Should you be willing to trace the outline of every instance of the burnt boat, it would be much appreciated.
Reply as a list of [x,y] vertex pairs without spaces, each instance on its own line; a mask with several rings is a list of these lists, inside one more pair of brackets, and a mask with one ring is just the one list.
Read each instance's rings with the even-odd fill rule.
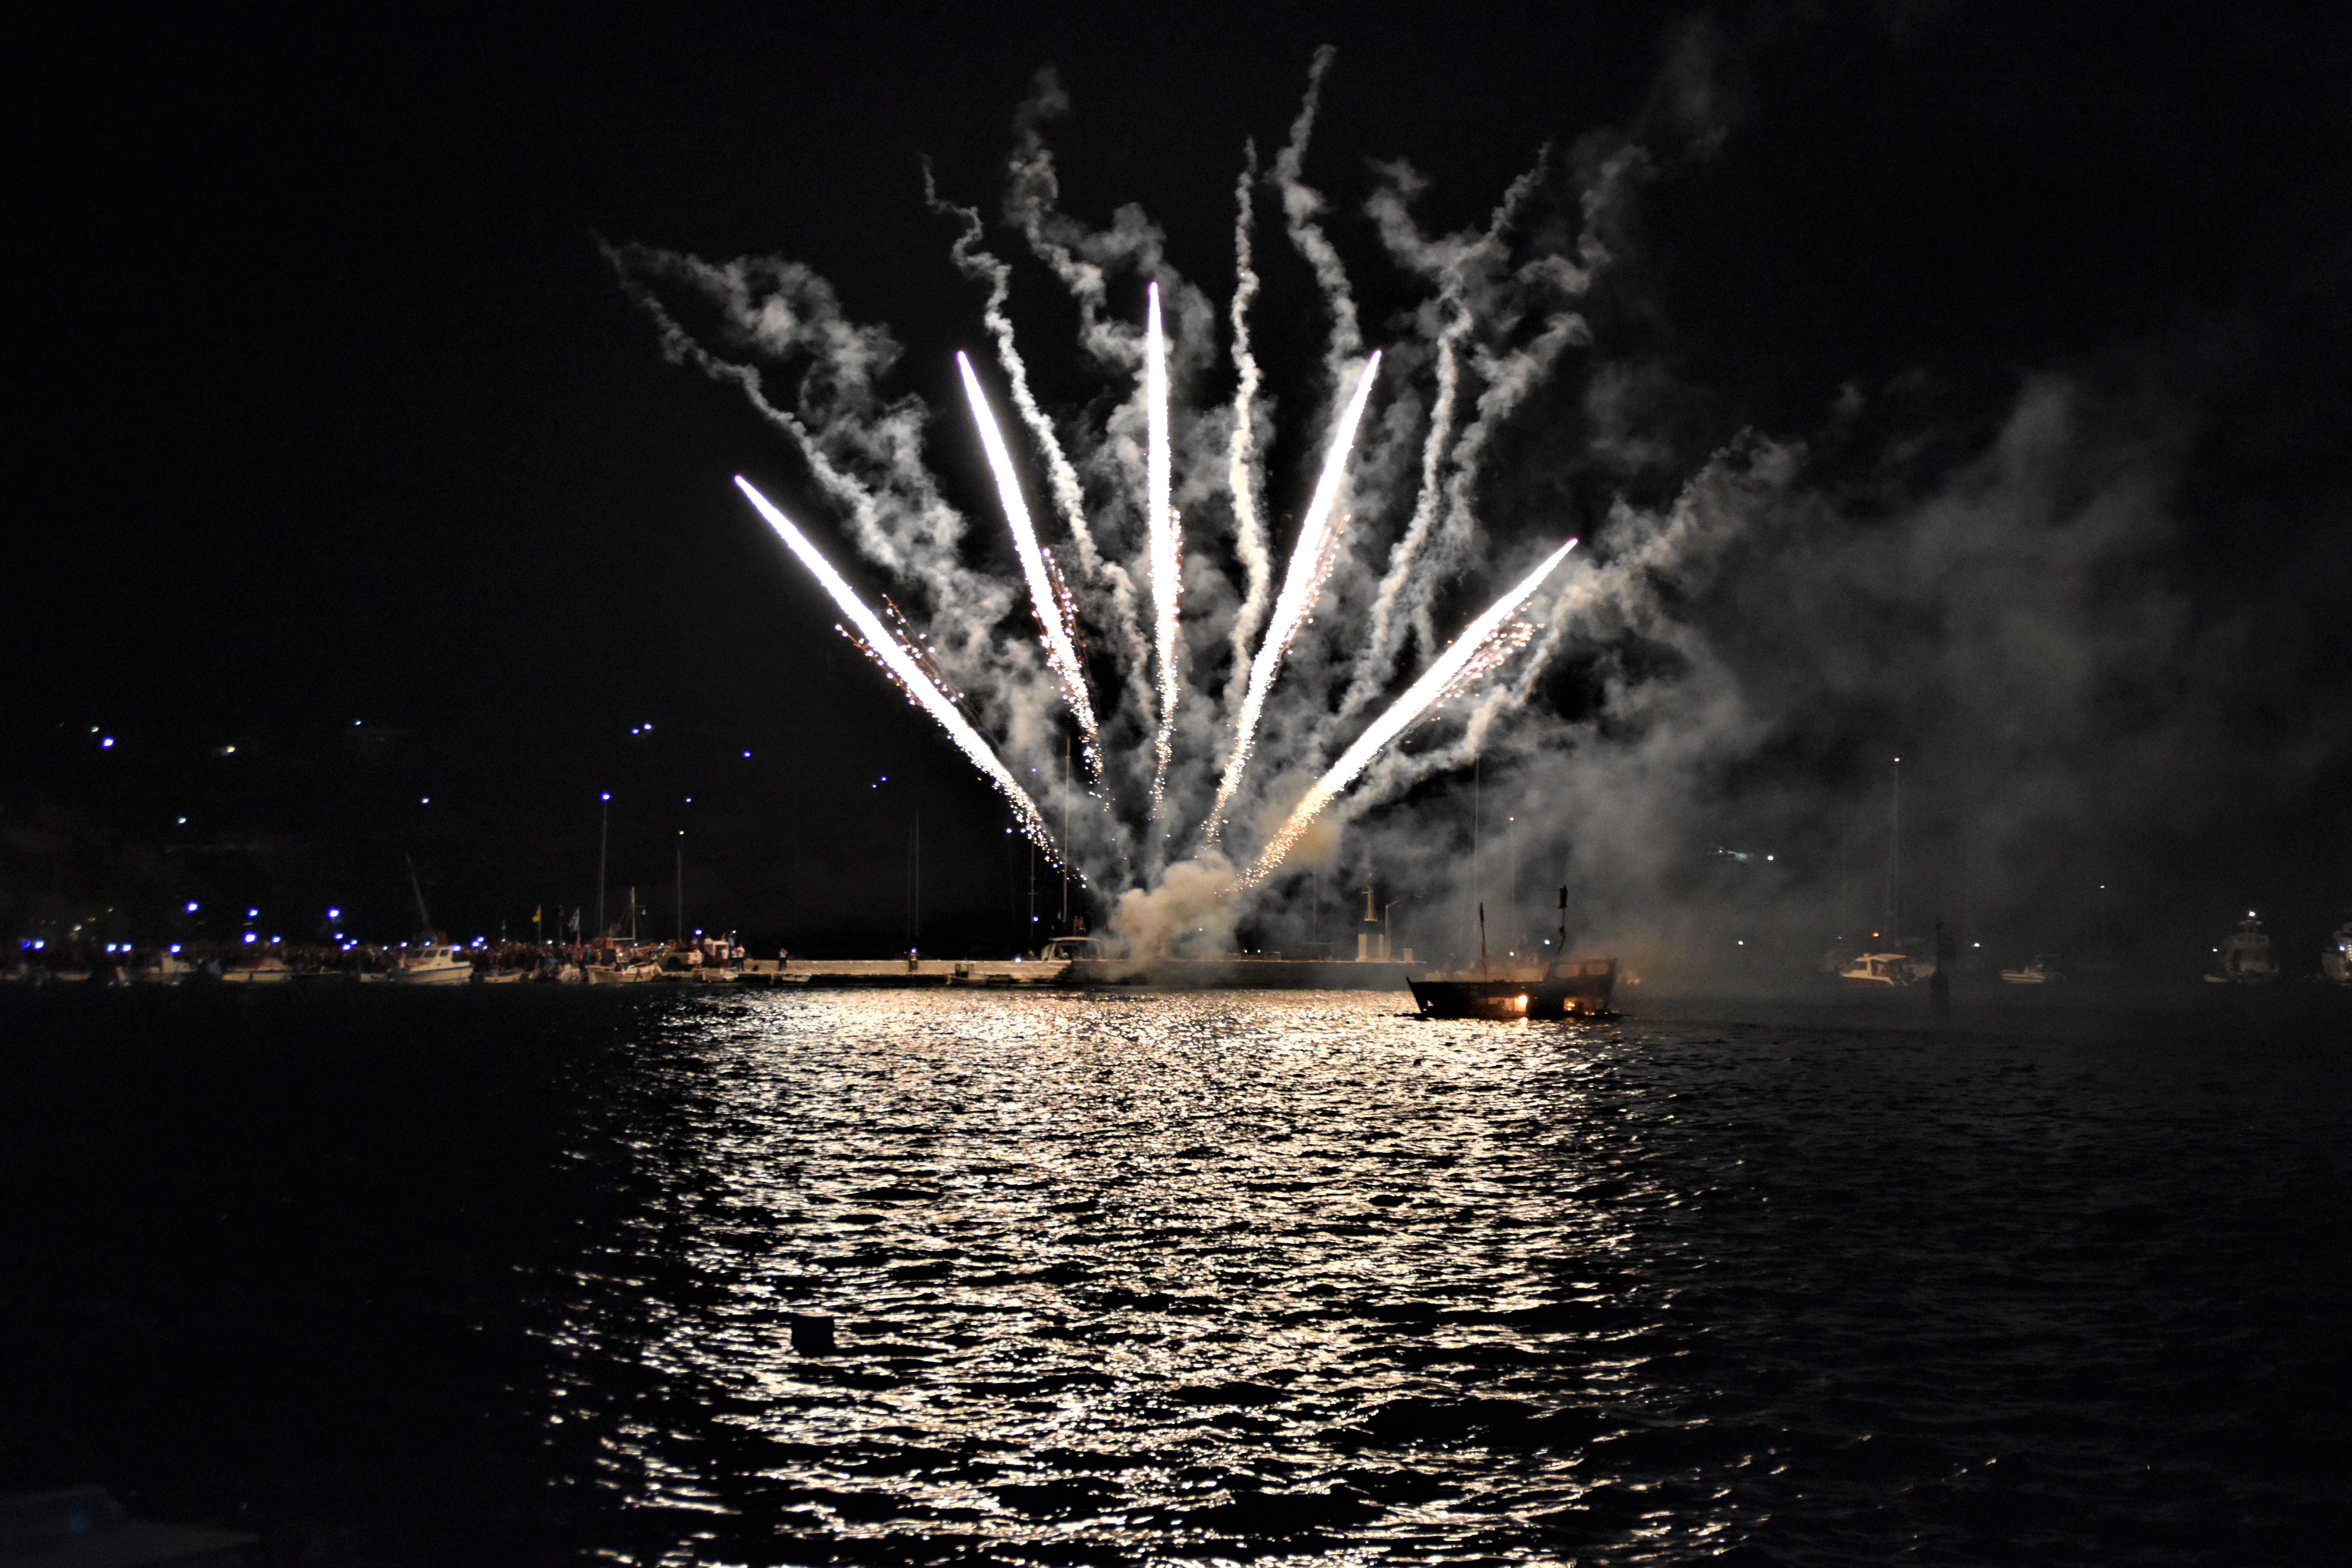
[[[1580,960],[1556,959],[1533,976],[1491,976],[1486,961],[1483,902],[1479,907],[1480,973],[1407,980],[1423,1017],[1447,1019],[1473,1018],[1496,1020],[1612,1017],[1618,962],[1613,957]],[[1559,894],[1560,921],[1556,952],[1566,952],[1566,888]]]

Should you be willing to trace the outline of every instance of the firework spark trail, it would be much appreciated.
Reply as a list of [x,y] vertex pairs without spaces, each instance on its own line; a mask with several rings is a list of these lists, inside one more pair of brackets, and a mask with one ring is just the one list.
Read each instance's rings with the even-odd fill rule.
[[1156,742],[1156,765],[1151,795],[1153,817],[1161,816],[1181,684],[1179,614],[1181,584],[1181,551],[1179,522],[1172,510],[1169,383],[1159,289],[1156,282],[1149,286],[1146,355],[1146,390],[1148,433],[1147,494],[1150,583],[1154,605],[1160,715]]
[[978,247],[983,229],[978,210],[945,201],[937,195],[928,161],[924,169],[926,197],[934,210],[959,217],[966,226],[950,249],[951,260],[967,277],[988,283],[990,292],[982,307],[982,325],[995,342],[998,363],[1005,374],[1015,410],[1045,459],[1050,493],[1076,548],[1080,574],[1090,581],[1100,569],[1096,546],[1084,510],[1082,485],[1052,425],[1036,402],[1004,308],[1009,299],[1010,268],[999,258]]
[[1331,560],[1329,521],[1337,508],[1349,453],[1366,406],[1381,356],[1377,350],[1364,365],[1345,411],[1334,431],[1322,471],[1294,547],[1270,624],[1253,663],[1224,773],[1205,827],[1209,842],[1215,843],[1224,816],[1246,770],[1256,729],[1270,688],[1283,658],[1316,600]]
[[1571,538],[1471,624],[1395,703],[1362,732],[1325,774],[1310,788],[1241,881],[1245,888],[1260,882],[1278,866],[1314,819],[1357,778],[1376,756],[1454,685],[1457,678],[1575,548],[1577,541]]
[[739,474],[734,482],[784,543],[819,582],[908,693],[932,717],[1012,805],[1025,832],[1058,869],[1062,856],[1038,808],[986,742],[848,584],[792,521]]
[[1235,552],[1245,572],[1244,593],[1232,628],[1233,664],[1223,701],[1227,712],[1236,710],[1243,700],[1250,661],[1250,646],[1266,613],[1271,575],[1266,542],[1257,507],[1260,486],[1255,442],[1254,412],[1261,377],[1249,336],[1248,312],[1261,284],[1254,268],[1252,228],[1254,218],[1252,191],[1258,172],[1255,142],[1245,142],[1245,164],[1236,186],[1237,216],[1235,229],[1236,285],[1230,313],[1237,382],[1228,456],[1228,483],[1236,519]]
[[1308,85],[1286,142],[1277,156],[1272,174],[1283,202],[1290,240],[1314,273],[1333,320],[1326,353],[1326,367],[1335,386],[1342,381],[1347,365],[1363,350],[1357,309],[1342,260],[1315,218],[1327,205],[1321,194],[1303,182],[1303,163],[1319,106],[1319,90],[1337,50],[1328,44],[1318,48],[1310,63]]
[[1034,612],[1045,639],[1048,662],[1060,681],[1065,700],[1080,730],[1081,746],[1090,774],[1098,779],[1103,769],[1097,724],[1059,595],[1047,569],[1010,454],[968,357],[960,352],[955,358],[1031,594]]

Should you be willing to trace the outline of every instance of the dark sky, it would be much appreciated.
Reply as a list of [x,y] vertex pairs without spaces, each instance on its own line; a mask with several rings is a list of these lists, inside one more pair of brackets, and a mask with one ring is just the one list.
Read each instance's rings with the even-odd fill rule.
[[[2301,759],[2280,791],[2252,801],[2198,895],[2251,884],[2309,909],[2352,893],[2340,752],[2309,729],[2346,675],[2345,473],[2352,52],[2341,7],[1909,5],[1755,7],[1565,5],[1505,21],[1462,5],[1045,14],[866,5],[593,20],[570,6],[432,19],[331,9],[93,15],[12,26],[16,438],[10,443],[3,915],[22,923],[102,901],[136,924],[183,899],[268,905],[290,939],[332,901],[373,935],[405,931],[404,851],[425,870],[442,921],[467,933],[593,896],[599,792],[613,791],[613,887],[646,886],[667,921],[677,830],[687,829],[688,918],[807,947],[876,948],[904,934],[908,834],[923,818],[926,943],[1009,946],[1028,868],[996,801],[832,630],[833,613],[742,508],[729,476],[761,475],[822,532],[788,453],[728,392],[666,363],[596,248],[599,237],[723,257],[778,251],[812,264],[909,345],[908,384],[941,403],[952,349],[977,346],[977,295],[946,263],[947,229],[921,204],[921,156],[950,194],[992,210],[1011,116],[1041,63],[1056,65],[1077,110],[1055,132],[1068,208],[1096,221],[1135,200],[1171,232],[1176,264],[1216,293],[1230,286],[1230,191],[1243,137],[1279,142],[1317,44],[1339,46],[1309,173],[1334,198],[1334,232],[1381,298],[1361,221],[1362,159],[1406,154],[1430,177],[1440,226],[1476,220],[1537,147],[1654,113],[1677,30],[1713,29],[1718,151],[1666,174],[1643,195],[1641,289],[1615,325],[1687,390],[1688,440],[1816,432],[1844,385],[1930,385],[1918,462],[1966,461],[2036,373],[2154,389],[2197,423],[2179,534],[2164,566],[2242,608],[2277,601],[2279,647],[2245,650],[2256,743]],[[1319,342],[1311,289],[1285,251],[1261,314],[1272,384],[1297,386]]]

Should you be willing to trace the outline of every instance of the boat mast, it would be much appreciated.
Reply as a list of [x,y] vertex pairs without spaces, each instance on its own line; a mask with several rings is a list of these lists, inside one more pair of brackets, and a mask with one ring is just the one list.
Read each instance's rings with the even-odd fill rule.
[[600,827],[600,851],[597,892],[598,917],[595,942],[602,943],[610,934],[606,922],[606,874],[609,847],[609,792],[602,792]]
[[1889,850],[1885,910],[1885,935],[1888,944],[1899,944],[1900,937],[1897,922],[1897,895],[1899,858],[1900,785],[1900,759],[1899,755],[1893,758],[1890,792]]
[[406,864],[420,917],[420,934],[428,944],[433,939],[434,929],[412,857],[404,854],[404,858]]
[[682,827],[677,833],[676,846],[675,943],[683,943],[683,839],[685,831]]
[[[1558,942],[1554,962],[1555,965],[1565,964],[1566,939],[1567,887],[1563,884],[1559,890],[1559,922]],[[1565,973],[1565,970],[1556,969],[1554,973]]]
[[1486,921],[1483,900],[1477,905],[1480,962],[1480,980],[1485,981],[1488,976],[1488,966],[1486,933]]

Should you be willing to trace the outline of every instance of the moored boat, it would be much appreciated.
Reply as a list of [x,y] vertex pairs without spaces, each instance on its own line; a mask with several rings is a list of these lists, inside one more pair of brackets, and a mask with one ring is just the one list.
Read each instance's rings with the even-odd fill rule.
[[2221,984],[2268,983],[2279,977],[2273,957],[2271,941],[2252,910],[2215,950],[2215,967],[2202,977],[2209,983]]
[[2329,936],[2322,950],[2320,961],[2322,977],[2336,984],[2352,985],[2352,921],[2347,921]]
[[[1484,903],[1479,906],[1480,973],[1408,978],[1407,984],[1423,1018],[1510,1020],[1610,1017],[1618,966],[1614,957],[1580,960],[1557,959],[1532,973],[1497,976],[1489,973],[1486,958]],[[1558,952],[1566,952],[1566,888],[1559,892],[1560,919]]]
[[1898,951],[1858,954],[1838,975],[1843,980],[1860,984],[1901,986],[1911,984],[1918,976],[1915,962],[1908,954]]
[[2000,978],[2004,984],[2024,985],[2042,985],[2057,983],[2061,977],[2057,971],[2050,966],[2042,956],[2037,955],[2031,963],[2019,969],[2005,969],[2000,972]]
[[399,953],[386,977],[396,983],[445,984],[468,983],[475,977],[472,960],[464,948],[437,937],[433,942],[412,944]]

